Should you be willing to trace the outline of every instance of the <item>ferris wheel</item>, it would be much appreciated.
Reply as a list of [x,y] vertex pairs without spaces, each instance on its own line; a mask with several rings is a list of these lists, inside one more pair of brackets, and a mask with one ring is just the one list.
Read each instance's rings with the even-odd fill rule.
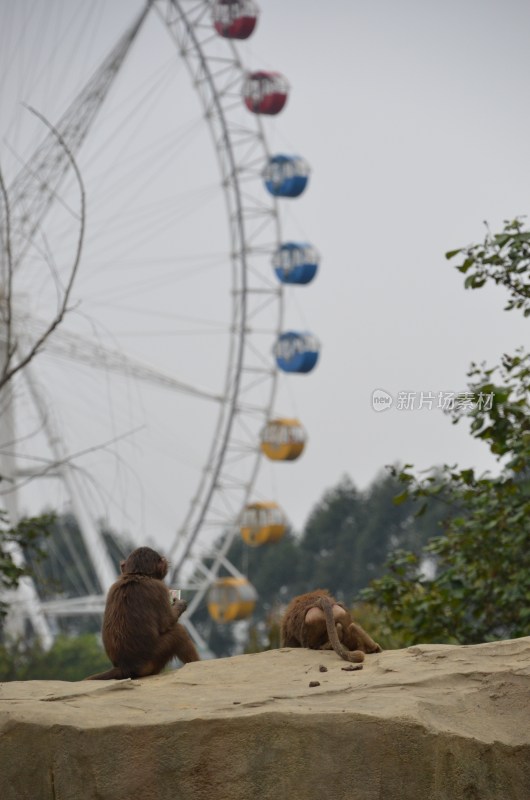
[[[309,283],[318,268],[318,256],[310,243],[282,240],[279,209],[281,198],[296,198],[307,188],[308,166],[298,154],[269,152],[263,117],[274,117],[286,104],[290,87],[278,71],[245,69],[235,45],[253,34],[259,11],[251,0],[154,0],[138,7],[138,15],[94,69],[89,56],[103,18],[80,15],[83,4],[71,3],[64,26],[49,33],[71,45],[67,56],[41,42],[40,60],[32,49],[43,34],[43,19],[31,20],[27,6],[11,41],[28,47],[22,84],[17,93],[9,87],[8,100],[37,108],[38,117],[19,107],[15,123],[2,132],[10,159],[8,185],[14,308],[19,353],[24,353],[39,336],[66,279],[79,234],[79,186],[72,175],[72,162],[78,163],[88,204],[82,266],[70,312],[30,364],[1,392],[0,463],[8,485],[0,499],[14,517],[26,510],[23,490],[45,486],[35,502],[56,502],[55,486],[59,482],[78,521],[99,585],[86,585],[78,597],[41,602],[30,584],[23,584],[19,606],[45,638],[50,618],[103,611],[105,592],[115,578],[93,507],[137,509],[122,517],[125,528],[134,520],[139,544],[147,538],[172,558],[172,583],[190,591],[188,624],[209,590],[225,581],[232,591],[246,581],[226,556],[237,529],[250,544],[279,536],[285,521],[275,503],[254,500],[261,459],[294,460],[304,451],[305,433],[299,421],[274,412],[278,372],[309,372],[317,363],[319,344],[308,332],[284,329],[283,286]],[[144,493],[158,496],[179,521],[163,544],[144,507]],[[146,51],[134,57],[144,38],[155,66],[145,75]],[[2,279],[8,274],[4,209]],[[184,86],[196,105],[191,113],[182,93]],[[94,392],[93,373],[104,375]],[[168,49],[157,48],[161,30]],[[156,107],[156,97],[174,97]],[[213,596],[214,617],[220,605]],[[137,145],[133,133],[143,131]]]

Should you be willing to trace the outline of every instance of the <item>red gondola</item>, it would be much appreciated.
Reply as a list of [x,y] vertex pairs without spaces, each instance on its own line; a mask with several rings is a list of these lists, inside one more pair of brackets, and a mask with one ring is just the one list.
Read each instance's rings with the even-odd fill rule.
[[214,27],[218,34],[226,38],[241,39],[246,39],[251,35],[256,25],[258,14],[258,6],[251,0],[215,0],[213,7],[213,13]]
[[287,100],[289,87],[286,78],[278,72],[273,72],[257,71],[259,72],[248,73],[244,82],[243,93],[245,103],[248,109],[254,113],[273,115],[279,113],[283,108]]

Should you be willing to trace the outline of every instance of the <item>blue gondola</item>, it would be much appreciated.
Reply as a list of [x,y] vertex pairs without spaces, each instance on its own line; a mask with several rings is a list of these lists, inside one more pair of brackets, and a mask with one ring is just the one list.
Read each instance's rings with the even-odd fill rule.
[[277,277],[282,283],[291,284],[306,284],[313,280],[316,274],[319,263],[319,254],[311,244],[303,243],[287,242],[280,247],[273,256],[273,264]]
[[287,331],[279,336],[274,347],[274,353],[278,367],[286,372],[306,373],[311,371],[316,365],[319,355],[319,344],[316,338],[312,334],[293,331]]
[[271,157],[268,161],[263,173],[266,188],[272,195],[280,197],[298,197],[305,189],[308,182],[309,174],[309,167],[306,161],[302,158],[298,156],[289,156],[280,154]]

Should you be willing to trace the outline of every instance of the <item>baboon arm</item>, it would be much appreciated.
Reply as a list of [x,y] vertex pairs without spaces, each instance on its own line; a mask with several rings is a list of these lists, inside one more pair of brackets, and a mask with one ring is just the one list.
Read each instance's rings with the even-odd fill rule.
[[171,613],[174,620],[178,620],[179,618],[184,612],[187,608],[187,603],[183,600],[177,600],[174,604],[170,606]]
[[158,581],[152,586],[153,596],[151,602],[154,616],[155,614],[157,628],[160,635],[164,635],[172,629],[176,621],[184,609],[180,610],[180,608],[175,610],[171,605],[169,591],[163,582]]

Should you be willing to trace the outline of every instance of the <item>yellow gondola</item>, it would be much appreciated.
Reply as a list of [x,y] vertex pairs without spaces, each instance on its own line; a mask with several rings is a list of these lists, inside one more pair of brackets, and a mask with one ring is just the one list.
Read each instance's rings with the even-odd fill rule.
[[227,577],[216,580],[209,590],[207,603],[209,614],[216,622],[225,623],[247,618],[253,613],[257,599],[257,592],[247,579],[243,578]]
[[261,437],[261,449],[264,454],[272,460],[294,460],[298,458],[302,452],[304,448],[306,440],[306,434],[304,428],[297,419],[279,418],[269,421],[263,429]]
[[258,546],[277,541],[282,538],[287,528],[287,521],[280,507],[274,502],[257,502],[246,506],[241,516],[240,527],[240,532],[243,539],[249,546]]

